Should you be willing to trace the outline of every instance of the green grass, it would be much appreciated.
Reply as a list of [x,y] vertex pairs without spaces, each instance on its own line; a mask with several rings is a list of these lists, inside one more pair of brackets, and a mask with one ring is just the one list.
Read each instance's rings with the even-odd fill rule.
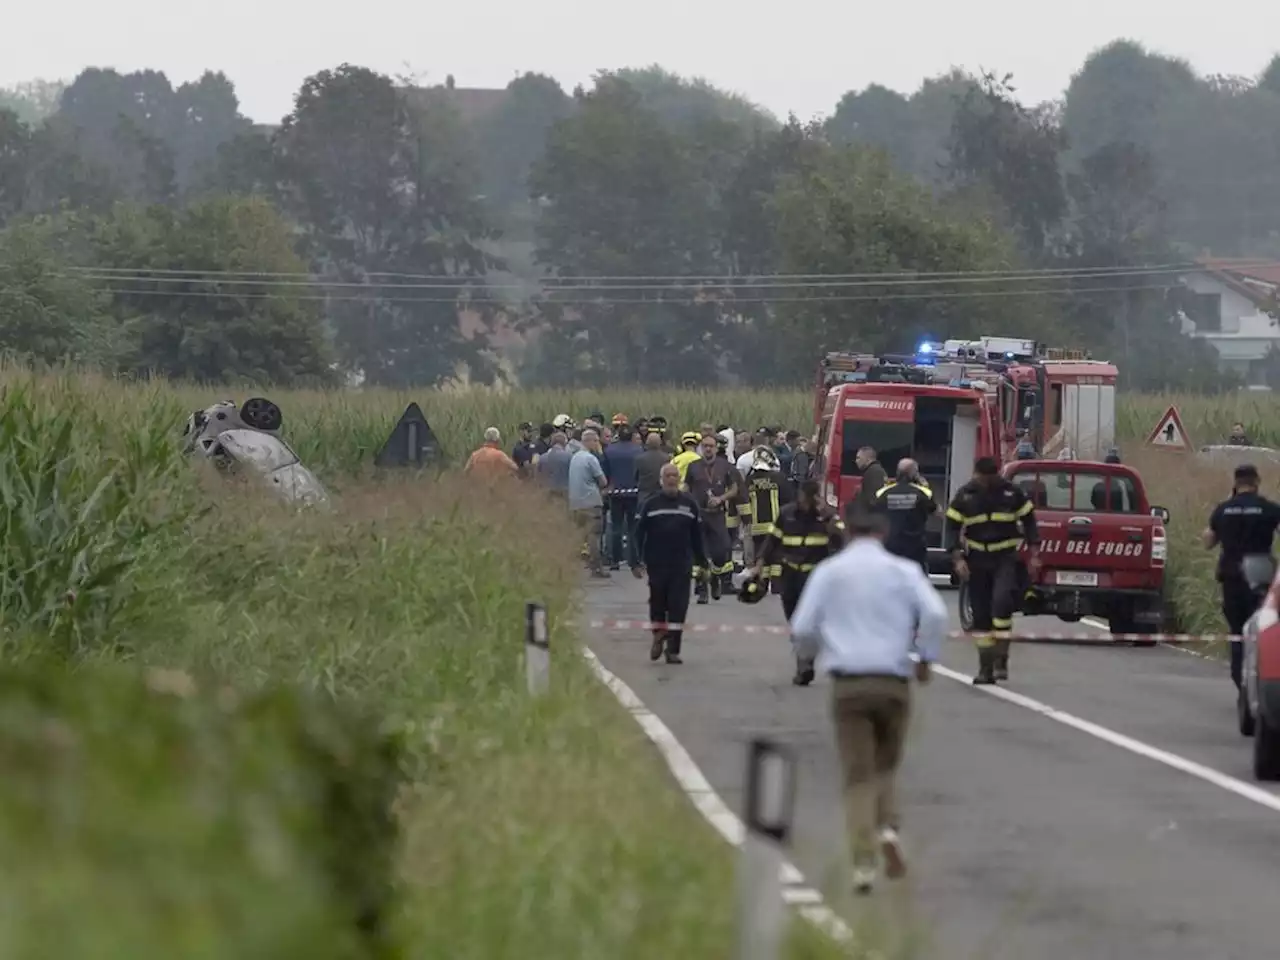
[[[0,566],[0,648],[11,666],[70,671],[91,684],[101,671],[161,667],[246,694],[289,686],[375,714],[404,745],[408,787],[396,804],[404,841],[396,857],[400,907],[393,924],[409,958],[717,957],[729,954],[734,894],[732,853],[677,790],[642,733],[585,668],[568,627],[579,572],[572,532],[530,491],[512,486],[477,490],[455,475],[377,478],[361,470],[400,414],[406,395],[279,394],[288,437],[334,489],[331,509],[296,512],[180,459],[176,432],[188,413],[225,392],[113,383],[92,377],[35,377],[9,370],[0,404]],[[40,902],[41,923],[105,931],[111,957],[348,956],[339,938],[304,929],[285,949],[267,935],[285,927],[270,917],[289,907],[246,879],[244,917],[230,910],[179,919],[162,911],[126,911],[106,893],[166,864],[125,860],[109,868],[71,847],[65,895]],[[418,397],[447,444],[465,454],[472,430],[527,406],[508,398]],[[545,601],[553,624],[553,686],[543,700],[526,695],[522,665],[524,602]],[[139,829],[161,815],[168,830],[201,813],[142,791],[103,799],[121,807],[108,812]],[[184,902],[217,902],[236,863],[182,871]],[[821,958],[845,955],[807,926],[796,922],[789,957]],[[8,883],[53,883],[31,855],[6,857]],[[15,940],[12,958],[50,956],[36,944]],[[197,838],[174,852],[174,865],[201,847]],[[299,913],[305,915],[306,881],[298,882]],[[22,789],[9,768],[5,789]],[[259,763],[273,756],[264,738]]]

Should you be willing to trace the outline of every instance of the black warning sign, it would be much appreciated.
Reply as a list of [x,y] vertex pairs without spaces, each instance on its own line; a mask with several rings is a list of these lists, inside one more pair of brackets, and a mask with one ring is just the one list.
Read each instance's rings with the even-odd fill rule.
[[387,440],[374,459],[375,466],[382,468],[401,467],[425,467],[436,463],[441,458],[438,441],[422,411],[416,403],[411,402],[406,408]]

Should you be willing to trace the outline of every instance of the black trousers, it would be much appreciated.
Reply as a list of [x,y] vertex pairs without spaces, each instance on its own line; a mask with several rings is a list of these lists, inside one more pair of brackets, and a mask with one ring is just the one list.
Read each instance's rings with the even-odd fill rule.
[[709,568],[710,577],[699,580],[698,591],[700,595],[706,591],[708,582],[711,577],[721,577],[732,573],[732,546],[726,522],[726,517],[723,512],[709,511],[702,514],[701,522]]
[[[651,566],[648,570],[649,594],[649,614],[651,622],[684,624],[690,604],[692,571],[690,567],[664,568],[655,568]],[[682,630],[667,631],[666,652],[677,655],[681,650]]]
[[784,566],[781,578],[781,598],[784,615],[789,623],[790,622],[800,599],[804,587],[809,577],[809,572],[800,571]]
[[609,548],[608,553],[611,564],[619,564],[626,562],[630,565],[635,563],[632,553],[635,520],[638,508],[637,497],[629,495],[618,496],[609,497]]
[[[1221,582],[1222,598],[1222,608],[1230,633],[1234,635],[1242,634],[1245,625],[1258,607],[1259,600],[1245,582],[1238,578],[1227,578]],[[1243,645],[1239,643],[1230,643],[1230,674],[1235,686],[1240,687],[1242,680]]]
[[966,557],[969,568],[968,590],[973,614],[975,634],[988,634],[994,630],[1009,630],[1012,626],[1012,617],[1017,605],[1018,567],[1016,551],[1010,550],[994,554],[968,553]]
[[915,543],[895,541],[891,539],[885,542],[886,549],[892,554],[917,563],[928,573],[928,557],[927,544],[923,541]]

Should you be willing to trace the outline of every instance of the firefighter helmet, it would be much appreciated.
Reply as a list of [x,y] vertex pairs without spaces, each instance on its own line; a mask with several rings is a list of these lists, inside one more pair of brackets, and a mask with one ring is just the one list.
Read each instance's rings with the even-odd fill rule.
[[745,579],[739,588],[737,594],[739,602],[746,604],[754,604],[763,600],[767,592],[766,588],[759,577],[752,575]]
[[780,469],[780,461],[775,451],[763,444],[754,448],[752,452],[753,456],[751,470],[770,471],[776,471]]
[[681,435],[681,445],[697,445],[701,439],[700,435],[694,431],[687,431]]
[[626,425],[628,425],[628,418],[626,414],[618,412],[614,414],[612,418],[612,426],[616,427]]

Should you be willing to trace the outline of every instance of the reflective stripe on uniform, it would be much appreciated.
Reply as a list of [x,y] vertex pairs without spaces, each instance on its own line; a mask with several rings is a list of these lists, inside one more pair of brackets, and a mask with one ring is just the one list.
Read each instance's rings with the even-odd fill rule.
[[1034,506],[1031,500],[1027,500],[1015,513],[1015,517],[1020,518],[1025,517],[1033,511]]
[[1022,538],[1015,538],[988,544],[970,541],[966,541],[965,545],[967,549],[979,552],[998,552],[1016,548],[1022,544]]
[[793,563],[789,561],[784,561],[783,564],[787,569],[789,569],[801,572],[807,572],[812,570],[818,565],[813,563],[799,564]]
[[753,524],[751,531],[753,536],[764,536],[772,534],[777,530],[776,526],[772,523],[762,523],[760,524]]
[[955,522],[963,524],[967,518],[954,507],[949,507],[945,516]]
[[989,648],[994,646],[995,640],[989,635],[975,635],[974,640],[975,646],[981,649]]
[[992,617],[992,624],[995,631],[1008,631],[1012,629],[1013,622],[1012,618]]
[[830,538],[828,534],[811,534],[802,536],[794,535],[781,537],[784,546],[821,546],[830,544]]

